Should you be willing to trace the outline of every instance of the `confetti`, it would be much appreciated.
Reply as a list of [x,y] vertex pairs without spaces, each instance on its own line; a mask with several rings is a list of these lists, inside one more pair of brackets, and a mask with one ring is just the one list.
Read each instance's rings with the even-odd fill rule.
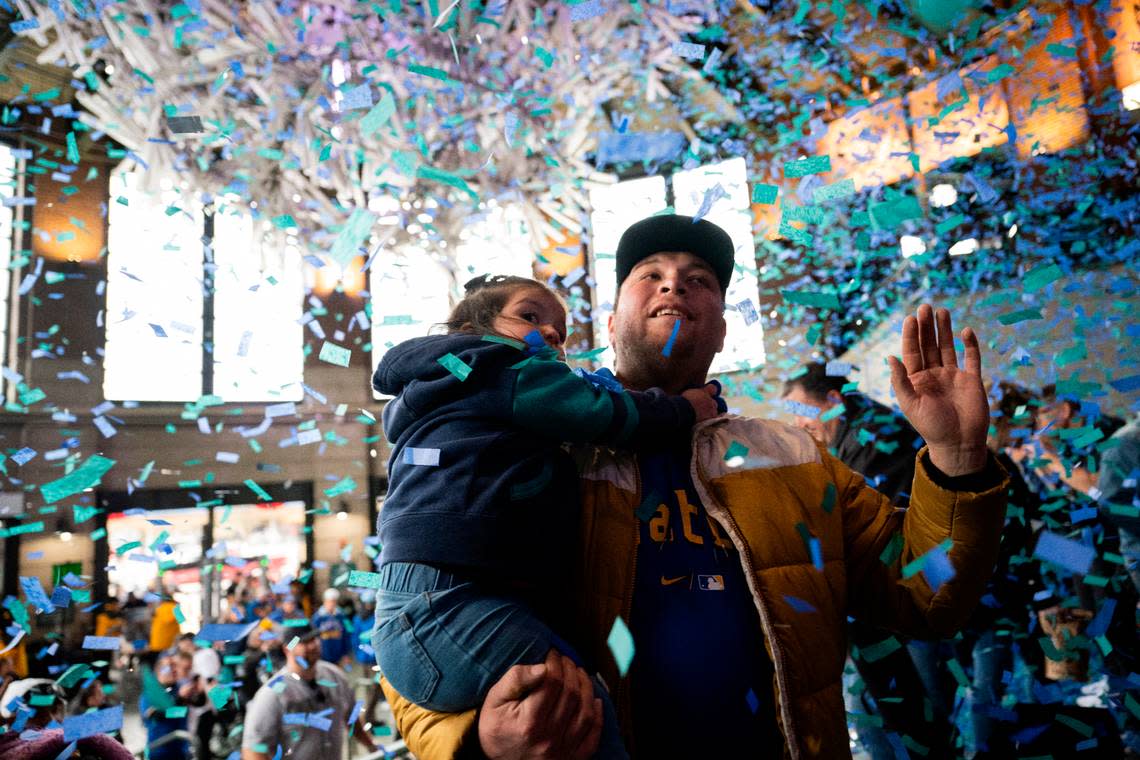
[[1096,549],[1046,530],[1039,535],[1033,556],[1057,565],[1077,574],[1087,574],[1096,555]]
[[326,340],[322,345],[318,358],[322,361],[337,365],[343,367],[349,367],[351,356],[351,350],[337,345]]
[[436,361],[461,382],[466,380],[472,371],[472,368],[452,353],[446,353]]
[[439,466],[440,460],[440,450],[435,448],[422,448],[406,447],[404,450],[403,461],[407,464],[421,466]]
[[607,644],[614,658],[621,676],[626,674],[634,656],[634,642],[631,632],[619,615],[615,620],[607,639]]

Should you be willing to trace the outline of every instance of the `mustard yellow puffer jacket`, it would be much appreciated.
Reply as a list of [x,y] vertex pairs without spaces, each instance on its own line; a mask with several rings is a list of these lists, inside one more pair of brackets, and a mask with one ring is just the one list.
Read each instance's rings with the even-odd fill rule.
[[[846,758],[850,756],[841,681],[846,652],[846,617],[850,615],[907,635],[949,636],[966,620],[979,598],[996,559],[1005,509],[1005,472],[983,478],[992,486],[981,492],[944,490],[932,481],[925,449],[920,453],[908,512],[892,508],[888,501],[802,431],[776,422],[724,416],[696,426],[693,436],[692,479],[706,509],[738,549],[764,631],[764,645],[775,666],[774,691],[789,758]],[[587,447],[576,452],[581,476],[582,517],[577,609],[587,659],[602,664],[601,675],[612,691],[622,724],[628,728],[630,711],[628,680],[620,677],[605,642],[617,615],[629,620],[640,531],[635,513],[643,495],[635,455]],[[475,713],[435,714],[404,701],[386,682],[382,682],[403,736],[414,753],[423,760],[454,757],[473,731]],[[921,573],[902,569],[947,539],[955,575],[934,593]],[[820,543],[824,570],[817,570],[798,526],[801,522]],[[796,612],[785,599],[788,595],[812,604],[814,612]],[[627,733],[626,740],[636,755],[636,745]]]

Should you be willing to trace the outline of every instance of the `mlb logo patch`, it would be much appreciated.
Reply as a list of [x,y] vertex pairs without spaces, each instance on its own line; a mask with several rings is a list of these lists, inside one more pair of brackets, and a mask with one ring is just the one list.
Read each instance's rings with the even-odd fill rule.
[[698,586],[700,590],[707,591],[722,591],[725,589],[723,575],[698,575]]

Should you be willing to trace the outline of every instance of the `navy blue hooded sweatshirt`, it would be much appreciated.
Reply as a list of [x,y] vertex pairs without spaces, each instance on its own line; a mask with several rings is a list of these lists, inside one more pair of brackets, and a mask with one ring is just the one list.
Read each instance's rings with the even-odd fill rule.
[[511,587],[536,588],[565,580],[577,538],[578,478],[573,462],[560,446],[564,442],[627,446],[686,437],[696,418],[690,403],[656,389],[645,392],[617,392],[598,387],[576,374],[547,347],[533,353],[524,343],[500,337],[456,334],[421,337],[397,345],[386,354],[373,376],[373,387],[396,397],[383,409],[383,428],[393,448],[389,465],[389,489],[378,520],[382,562],[414,562],[470,571],[479,578],[501,581]]

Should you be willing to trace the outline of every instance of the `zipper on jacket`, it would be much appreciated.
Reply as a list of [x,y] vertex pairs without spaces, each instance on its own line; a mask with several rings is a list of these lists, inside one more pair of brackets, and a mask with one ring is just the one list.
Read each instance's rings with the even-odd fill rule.
[[[632,571],[629,575],[630,579],[622,604],[622,619],[627,625],[631,625],[632,598],[636,587],[637,559],[639,547],[640,528],[639,521],[635,517],[633,524],[633,538]],[[626,693],[630,679],[628,672],[625,677],[619,676],[618,682],[615,686],[614,693],[615,711],[622,711],[622,706],[626,704]],[[634,505],[640,505],[642,496],[642,482],[640,474],[640,462],[634,455],[633,460],[633,468],[635,476],[635,494]],[[632,721],[633,723],[632,706],[630,702],[628,713],[624,716],[627,724],[630,728],[629,734],[631,745],[633,741]],[[632,758],[635,748],[630,745],[629,750]]]
[[[793,719],[789,696],[786,671],[783,665],[783,654],[775,637],[767,608],[756,586],[755,574],[748,548],[741,536],[739,527],[731,513],[713,500],[711,493],[704,487],[697,454],[697,441],[700,429],[695,428],[693,432],[693,455],[691,459],[691,473],[694,485],[708,512],[717,520],[730,536],[740,556],[747,582],[760,618],[763,633],[771,648],[774,670],[779,691],[779,706],[786,732],[787,747],[792,758],[799,758],[801,754]],[[715,421],[709,421],[703,428],[714,426]]]

